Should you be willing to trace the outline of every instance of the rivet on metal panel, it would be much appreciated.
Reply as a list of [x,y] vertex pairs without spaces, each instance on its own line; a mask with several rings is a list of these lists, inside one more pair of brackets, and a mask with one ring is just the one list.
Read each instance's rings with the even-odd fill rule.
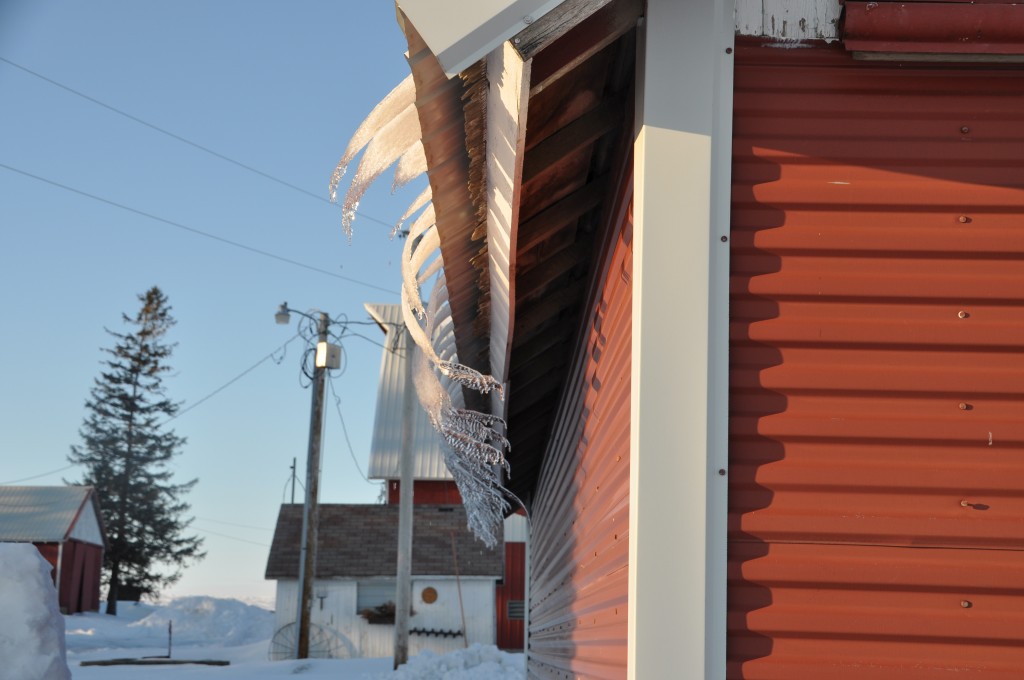
[[718,472],[719,475],[722,476],[726,475],[726,470],[724,469],[719,469]]
[[966,134],[970,132],[970,128],[969,127],[965,125],[960,128],[961,133]]
[[726,54],[732,54],[733,52],[733,48],[729,47],[725,49]]
[[728,236],[723,235],[722,237],[721,235],[721,240],[723,243],[728,241]]
[[971,406],[965,402],[961,402],[958,406],[960,410],[971,410]]
[[521,43],[521,39],[519,37],[515,37],[513,41],[517,45]]
[[958,317],[961,319],[965,319],[969,317],[969,313],[965,311],[962,310],[958,312]]
[[523,17],[523,21],[525,25],[530,25],[534,22],[534,18],[528,15]]
[[962,608],[971,608],[973,603],[967,600],[962,600],[960,604]]
[[961,215],[958,219],[959,223],[969,223],[971,220],[971,218],[965,215]]

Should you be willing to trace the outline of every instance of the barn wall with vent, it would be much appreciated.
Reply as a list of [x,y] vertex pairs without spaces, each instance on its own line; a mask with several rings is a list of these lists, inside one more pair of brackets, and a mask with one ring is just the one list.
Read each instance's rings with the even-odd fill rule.
[[933,678],[953,674],[1006,679],[1024,676],[1024,330],[1024,70],[1008,66],[856,62],[837,45],[780,49],[745,44],[736,51],[731,259],[729,606],[728,678]]

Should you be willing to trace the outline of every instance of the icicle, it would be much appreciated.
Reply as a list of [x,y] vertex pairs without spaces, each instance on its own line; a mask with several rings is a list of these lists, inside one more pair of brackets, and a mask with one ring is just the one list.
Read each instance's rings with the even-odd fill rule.
[[391,233],[391,239],[398,233],[406,220],[426,205],[432,200],[432,192],[429,184],[413,202],[396,224]]
[[347,167],[355,157],[383,127],[409,106],[415,102],[415,86],[411,73],[383,99],[371,112],[355,132],[331,177],[329,185],[331,202],[336,202],[337,188],[346,171]]
[[413,252],[422,253],[422,257],[429,253],[422,242],[417,243],[418,238],[434,226],[434,212],[431,204],[417,219],[412,226],[403,246],[402,271],[403,287],[414,312],[418,318],[422,318],[424,310],[419,290],[418,265]]
[[427,172],[427,163],[424,149],[421,141],[417,141],[405,151],[399,159],[397,164],[391,189],[392,193],[417,177]]
[[[357,204],[369,186],[389,167],[414,144],[420,144],[421,135],[417,110],[415,105],[410,105],[376,133],[366,147],[343,203],[343,209],[346,214]],[[347,221],[343,220],[343,226],[347,235],[351,236],[351,220]]]
[[[411,216],[422,210],[412,225],[402,251],[401,315],[413,342],[409,358],[413,363],[413,381],[417,396],[432,425],[442,436],[445,461],[456,482],[466,508],[469,527],[486,545],[493,547],[500,538],[504,516],[510,507],[506,497],[513,497],[500,483],[497,466],[510,470],[503,453],[510,445],[504,435],[505,423],[497,416],[464,409],[463,385],[485,394],[495,390],[502,395],[502,386],[492,377],[459,363],[434,211],[429,185],[415,200],[392,230],[392,238]],[[427,167],[415,101],[415,86],[410,76],[393,90],[370,114],[351,139],[329,182],[331,201],[337,201],[337,189],[348,166],[362,150],[362,156],[342,205],[342,222],[348,239],[359,202],[370,184],[397,160],[392,191],[426,171]],[[421,289],[434,277],[434,283],[428,305],[424,305]]]

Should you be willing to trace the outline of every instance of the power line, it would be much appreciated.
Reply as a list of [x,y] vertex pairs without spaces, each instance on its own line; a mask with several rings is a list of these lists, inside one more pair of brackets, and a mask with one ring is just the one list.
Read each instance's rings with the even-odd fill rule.
[[273,357],[280,351],[284,350],[289,344],[300,337],[301,333],[296,333],[290,339],[230,380],[188,407],[178,412],[173,416],[167,419],[163,424],[168,423],[183,415],[208,400],[234,383]]
[[353,283],[392,294],[396,294],[394,290],[375,285],[300,262],[197,229],[172,220],[167,219],[66,185],[0,162],[0,167],[47,184],[144,217],[213,240],[285,263]]
[[[336,205],[326,198],[255,168],[158,126],[41,74],[1,56],[1,61],[26,73],[128,119],[227,162],[298,192],[331,205]],[[394,225],[356,210],[356,215],[368,220],[393,229]]]
[[331,392],[335,400],[335,404],[337,413],[342,426],[343,435],[353,462],[356,468],[363,480],[370,484],[375,484],[371,482],[363,472],[356,457],[348,435],[347,428],[340,407],[340,398],[337,394],[334,387],[333,379],[328,381],[330,386]]
[[69,469],[76,466],[74,464],[70,464],[63,467],[53,470],[32,476],[0,483],[0,485],[9,485],[32,480],[58,473]]
[[212,522],[217,524],[261,531],[273,531],[272,529],[268,528],[230,522],[203,517],[196,517],[196,519],[206,522]]
[[216,536],[254,545],[266,548],[271,547],[267,544],[249,540],[213,531],[192,525],[192,528],[204,534]]

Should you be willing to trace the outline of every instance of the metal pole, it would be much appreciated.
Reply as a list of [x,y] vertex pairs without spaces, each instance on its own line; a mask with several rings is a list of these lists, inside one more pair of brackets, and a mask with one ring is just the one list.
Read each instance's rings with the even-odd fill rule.
[[291,467],[292,476],[291,479],[291,504],[295,504],[295,497],[296,475],[296,467],[297,461],[295,457],[293,457],[293,463]]
[[[298,631],[296,647],[296,659],[308,658],[313,585],[316,565],[319,517],[318,508],[318,493],[326,368],[321,366],[316,366],[314,361],[309,442],[308,446],[307,475],[303,513],[303,528],[300,560],[298,618]],[[328,336],[329,316],[321,311],[319,323],[319,342],[326,343]]]
[[394,669],[408,662],[409,630],[409,620],[411,604],[411,566],[413,526],[413,468],[412,433],[415,395],[412,375],[414,346],[410,332],[405,330],[405,383],[403,393],[402,432],[402,446],[400,466],[399,516],[396,589]]

